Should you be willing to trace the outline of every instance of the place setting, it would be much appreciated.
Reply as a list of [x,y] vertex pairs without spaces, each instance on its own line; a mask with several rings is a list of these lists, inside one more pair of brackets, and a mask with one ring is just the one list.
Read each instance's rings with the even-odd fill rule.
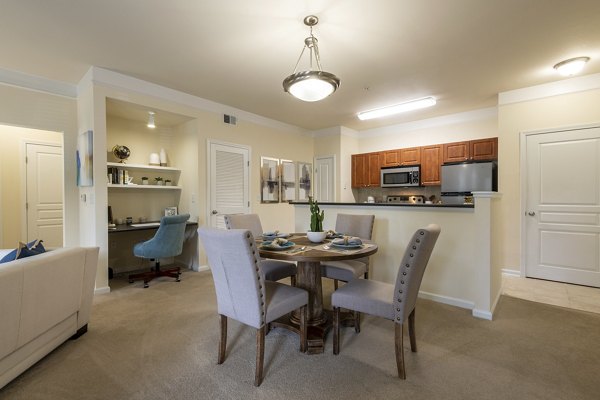
[[[259,247],[262,250],[273,251],[284,252],[288,254],[293,254],[302,252],[308,250],[307,246],[294,247],[297,245],[293,241],[289,240],[284,237],[275,237],[270,240],[264,240]],[[287,234],[288,238],[292,235]]]

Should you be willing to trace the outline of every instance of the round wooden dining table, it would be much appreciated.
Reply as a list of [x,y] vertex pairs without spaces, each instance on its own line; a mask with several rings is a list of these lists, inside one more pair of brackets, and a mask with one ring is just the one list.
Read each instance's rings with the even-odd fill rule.
[[[364,248],[353,250],[347,250],[332,248],[326,250],[322,249],[323,245],[329,246],[329,239],[322,243],[313,243],[309,241],[305,234],[292,234],[288,239],[296,244],[292,248],[280,251],[261,248],[261,240],[257,240],[260,256],[264,258],[296,262],[298,270],[296,278],[296,286],[307,290],[309,297],[307,314],[308,336],[308,343],[307,354],[314,354],[322,353],[324,349],[325,338],[332,325],[332,316],[330,310],[324,310],[323,305],[322,283],[321,278],[321,261],[335,261],[350,260],[369,256],[377,252],[378,248],[376,244],[371,241],[363,240]],[[300,314],[298,310],[271,323],[272,327],[282,327],[299,333]]]

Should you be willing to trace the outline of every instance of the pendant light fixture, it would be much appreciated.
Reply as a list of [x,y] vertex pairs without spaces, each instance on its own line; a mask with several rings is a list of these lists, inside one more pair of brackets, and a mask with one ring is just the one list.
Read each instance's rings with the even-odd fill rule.
[[[340,86],[340,79],[333,74],[322,70],[318,46],[318,39],[312,34],[312,29],[318,22],[318,18],[312,14],[304,18],[304,24],[310,27],[310,36],[305,39],[305,43],[292,74],[284,79],[283,84],[284,91],[301,100],[309,102],[313,102],[321,100],[333,93]],[[309,49],[310,55],[310,69],[297,72],[298,66],[307,47]],[[315,61],[317,70],[313,70],[313,58]]]
[[149,115],[148,120],[147,127],[153,129],[156,127],[154,118],[155,112],[149,111]]

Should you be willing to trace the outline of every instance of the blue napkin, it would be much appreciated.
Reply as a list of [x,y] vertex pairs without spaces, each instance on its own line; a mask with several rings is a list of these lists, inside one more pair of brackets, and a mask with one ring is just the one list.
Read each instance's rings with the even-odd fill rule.
[[345,238],[338,238],[333,240],[332,243],[337,245],[341,245],[356,246],[362,245],[362,241],[360,238],[356,237],[347,237],[348,239],[346,243]]

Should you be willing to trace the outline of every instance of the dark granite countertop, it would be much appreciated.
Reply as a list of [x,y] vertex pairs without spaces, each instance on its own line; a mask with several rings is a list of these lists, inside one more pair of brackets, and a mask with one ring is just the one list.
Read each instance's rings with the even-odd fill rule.
[[[355,203],[333,202],[318,202],[319,205],[344,206],[371,207],[405,207],[428,208],[474,208],[474,204],[418,204],[396,203]],[[303,202],[293,201],[289,204],[296,205],[308,205],[308,202]]]

